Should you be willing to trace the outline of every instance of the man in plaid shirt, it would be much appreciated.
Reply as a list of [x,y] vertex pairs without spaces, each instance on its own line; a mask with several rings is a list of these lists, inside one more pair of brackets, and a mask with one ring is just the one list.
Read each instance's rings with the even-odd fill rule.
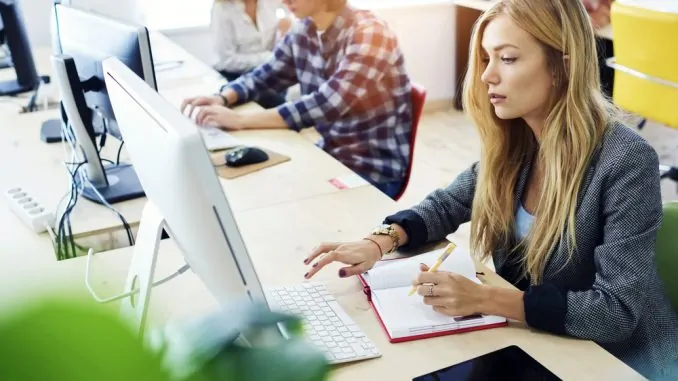
[[[285,5],[300,19],[276,48],[272,59],[249,73],[223,87],[220,96],[190,98],[184,101],[182,109],[199,106],[196,120],[197,124],[210,124],[233,130],[255,128],[289,128],[297,130],[314,125],[322,137],[319,146],[392,198],[401,190],[410,157],[410,139],[412,124],[411,86],[395,36],[385,24],[368,11],[356,10],[346,5],[346,0],[285,0]],[[238,113],[226,107],[254,99],[266,94],[277,93],[297,83],[301,84],[301,99],[258,113]]]

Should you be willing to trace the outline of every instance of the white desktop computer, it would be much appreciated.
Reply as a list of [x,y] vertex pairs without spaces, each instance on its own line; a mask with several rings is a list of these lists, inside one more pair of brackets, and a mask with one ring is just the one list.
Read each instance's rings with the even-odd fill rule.
[[380,353],[374,344],[342,309],[323,284],[305,283],[263,290],[202,137],[195,124],[174,105],[170,104],[115,57],[103,62],[106,85],[128,152],[148,198],[148,202],[143,212],[132,263],[125,290],[134,296],[123,300],[123,313],[133,316],[142,336],[150,297],[160,235],[163,227],[181,250],[187,263],[203,282],[222,306],[248,299],[266,303],[271,309],[291,312],[301,315],[307,328],[308,340],[324,352],[331,364],[379,357]]

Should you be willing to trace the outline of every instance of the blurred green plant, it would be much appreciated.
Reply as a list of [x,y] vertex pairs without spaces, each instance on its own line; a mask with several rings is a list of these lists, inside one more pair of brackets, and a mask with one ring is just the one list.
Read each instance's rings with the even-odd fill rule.
[[[192,321],[167,326],[150,334],[150,343],[143,343],[117,314],[94,303],[59,297],[53,297],[32,302],[19,309],[0,314],[0,378],[4,381],[46,380],[61,381],[105,381],[132,380],[155,381],[218,381],[245,380],[268,381],[323,381],[328,375],[328,365],[322,353],[303,341],[301,334],[301,323],[296,317],[272,313],[264,306],[247,303],[233,306],[227,310]],[[291,335],[288,339],[281,339],[277,329],[280,324],[285,326]]]
[[[151,335],[151,341],[156,352],[163,354],[164,367],[170,370],[175,379],[190,381],[243,380],[280,381],[324,381],[328,374],[328,364],[323,354],[303,340],[301,320],[295,316],[272,312],[264,305],[245,302],[235,304],[224,310],[189,322],[185,321],[175,325],[166,325],[163,330]],[[289,337],[285,338],[279,333],[281,325]]]

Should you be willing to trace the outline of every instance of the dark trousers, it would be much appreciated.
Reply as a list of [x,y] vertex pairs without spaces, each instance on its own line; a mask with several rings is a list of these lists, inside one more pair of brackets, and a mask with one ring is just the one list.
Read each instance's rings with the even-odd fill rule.
[[[270,109],[275,108],[286,102],[285,98],[286,92],[284,92],[277,94],[265,94],[257,97],[256,103],[266,109]],[[223,71],[219,71],[220,74],[230,82],[235,80],[245,73],[239,73]]]

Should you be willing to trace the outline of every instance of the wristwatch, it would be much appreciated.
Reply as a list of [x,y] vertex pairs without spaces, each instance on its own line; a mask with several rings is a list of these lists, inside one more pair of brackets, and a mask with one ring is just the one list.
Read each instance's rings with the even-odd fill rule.
[[397,232],[393,226],[386,224],[381,224],[373,229],[372,235],[386,235],[390,236],[393,242],[392,248],[384,254],[389,254],[394,252],[398,247],[400,237]]
[[223,106],[228,107],[229,107],[229,103],[227,97],[222,94],[224,93],[219,92],[214,95],[220,97],[223,103]]

